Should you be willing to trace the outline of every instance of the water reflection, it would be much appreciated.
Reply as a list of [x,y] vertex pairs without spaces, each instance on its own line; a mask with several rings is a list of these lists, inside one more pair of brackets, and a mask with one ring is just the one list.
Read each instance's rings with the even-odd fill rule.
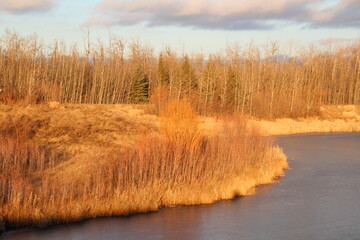
[[350,133],[348,134],[320,134],[279,137],[277,141],[284,149],[290,160],[291,170],[287,171],[286,176],[278,183],[260,187],[256,195],[243,197],[230,201],[222,201],[212,205],[171,208],[167,208],[155,213],[135,215],[130,217],[106,218],[96,219],[77,224],[57,226],[41,230],[8,233],[1,238],[5,240],[30,239],[122,239],[250,239],[327,239],[360,239],[360,206],[358,202],[360,198],[360,133]]

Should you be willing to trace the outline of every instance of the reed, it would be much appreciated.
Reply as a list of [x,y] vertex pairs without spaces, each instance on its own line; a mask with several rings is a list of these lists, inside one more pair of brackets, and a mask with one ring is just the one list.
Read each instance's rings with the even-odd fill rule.
[[48,138],[49,118],[40,121],[35,118],[21,117],[15,120],[10,118],[5,119],[8,127],[1,126],[0,169],[0,206],[8,228],[25,227],[42,227],[57,223],[72,222],[100,216],[126,215],[131,213],[155,211],[164,206],[202,204],[206,204],[223,199],[227,199],[251,193],[256,185],[269,183],[282,174],[287,165],[285,157],[279,149],[273,146],[269,138],[260,136],[259,131],[255,128],[242,116],[227,117],[220,128],[210,136],[205,134],[197,128],[198,118],[187,101],[172,101],[160,112],[160,130],[142,134],[130,146],[114,144],[110,142],[104,147],[93,147],[78,151],[65,151],[73,145],[59,147],[42,143],[38,135],[45,131]]

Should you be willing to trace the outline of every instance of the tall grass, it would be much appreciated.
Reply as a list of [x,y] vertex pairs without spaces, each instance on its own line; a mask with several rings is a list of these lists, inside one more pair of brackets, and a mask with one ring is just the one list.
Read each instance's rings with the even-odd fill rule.
[[131,147],[100,147],[73,155],[57,153],[54,149],[36,142],[32,136],[33,131],[40,131],[45,122],[38,123],[26,118],[20,118],[16,121],[9,119],[9,127],[1,126],[0,169],[0,207],[8,227],[39,227],[59,223],[77,221],[98,216],[124,215],[137,212],[155,211],[163,206],[201,204],[210,203],[222,199],[228,199],[238,195],[248,194],[255,185],[269,183],[282,174],[287,165],[285,158],[281,151],[273,146],[269,138],[261,137],[256,129],[251,126],[242,116],[234,116],[226,119],[221,129],[210,137],[203,134],[197,127],[197,117],[188,102],[172,101],[160,113],[161,124],[159,133],[145,134]]
[[168,49],[163,50],[157,57],[151,47],[145,46],[138,41],[126,41],[115,36],[110,37],[109,43],[94,43],[90,41],[83,52],[75,44],[70,47],[58,40],[48,47],[41,43],[36,36],[23,37],[9,31],[0,37],[0,88],[4,90],[0,95],[0,102],[8,103],[21,100],[33,103],[44,101],[56,101],[70,103],[90,103],[103,104],[126,103],[147,103],[150,99],[157,106],[164,106],[167,101],[187,98],[197,112],[202,114],[239,112],[263,118],[292,117],[304,117],[319,114],[319,106],[326,104],[360,104],[360,43],[355,41],[352,45],[319,50],[313,47],[305,48],[283,48],[277,43],[270,43],[265,46],[239,46],[235,44],[227,48],[225,55],[213,54],[206,56],[200,54],[180,55]]

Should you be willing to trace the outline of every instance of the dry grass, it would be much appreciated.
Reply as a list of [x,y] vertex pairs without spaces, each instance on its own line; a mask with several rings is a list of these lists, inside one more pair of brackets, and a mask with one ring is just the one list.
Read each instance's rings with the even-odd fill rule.
[[54,145],[56,147],[68,150],[82,148],[86,149],[101,145],[106,146],[114,144],[116,145],[131,144],[132,140],[139,134],[158,130],[157,116],[145,114],[146,107],[139,105],[94,105],[88,104],[84,105],[68,104],[60,104],[57,102],[49,102],[51,103],[36,105],[18,105],[14,106],[8,105],[0,105],[0,125],[4,128],[9,128],[9,122],[18,121],[22,118],[25,118],[32,122],[36,122],[40,127],[34,131],[33,140],[38,143]]
[[[281,175],[286,165],[285,155],[261,134],[272,135],[306,132],[360,131],[359,106],[338,104],[359,104],[359,43],[326,51],[289,49],[282,52],[275,42],[261,49],[251,45],[243,50],[236,45],[228,47],[226,56],[211,55],[205,64],[205,56],[199,54],[178,56],[168,48],[156,59],[152,49],[133,40],[126,46],[122,39],[112,36],[108,46],[102,43],[95,46],[90,42],[83,55],[75,46],[67,50],[65,44],[57,41],[49,48],[45,48],[35,36],[23,37],[8,31],[0,39],[0,173],[0,229],[3,216],[10,227],[38,227],[63,222],[71,222],[98,216],[118,215],[156,210],[163,206],[208,203],[249,193],[254,186],[269,182]],[[241,116],[199,119],[193,110],[202,114],[220,114],[237,112],[271,120],[247,121]],[[143,103],[149,101],[152,106],[134,105],[105,105],[124,103]],[[288,54],[292,57],[280,62],[277,54]],[[146,113],[153,111],[161,117]],[[186,103],[180,99],[190,99]]]
[[295,119],[277,119],[273,121],[264,120],[252,121],[256,124],[263,130],[263,135],[279,135],[301,133],[324,132],[360,132],[360,105],[335,105],[333,106],[324,106],[320,108],[321,115],[317,118],[308,118],[293,120]]
[[[127,106],[60,105],[56,104],[33,107],[21,107],[1,106],[1,124],[0,131],[2,135],[0,153],[0,206],[8,227],[40,227],[58,223],[78,221],[99,216],[124,215],[137,212],[155,211],[164,206],[199,204],[211,203],[218,200],[251,193],[256,185],[272,182],[274,178],[281,176],[287,165],[286,159],[280,149],[273,147],[270,139],[259,135],[259,131],[240,116],[227,117],[215,134],[205,135],[197,126],[199,121],[187,102],[172,102],[163,110],[158,124],[155,116],[144,115],[143,109]],[[141,126],[148,131],[136,130]]]
[[263,135],[282,135],[300,133],[330,132],[360,132],[360,122],[350,122],[340,119],[331,121],[327,120],[311,119],[302,120],[284,119],[278,119],[274,121],[266,121],[264,120],[256,122],[263,130]]
[[[289,118],[283,118],[271,120],[258,119],[254,119],[248,120],[260,129],[262,135],[269,136],[302,133],[327,132],[360,132],[360,105],[330,105],[328,106],[324,106],[320,108],[320,116],[318,117],[293,119]],[[213,135],[214,129],[218,129],[222,123],[222,119],[220,118],[202,117],[200,123],[199,128],[208,135]]]

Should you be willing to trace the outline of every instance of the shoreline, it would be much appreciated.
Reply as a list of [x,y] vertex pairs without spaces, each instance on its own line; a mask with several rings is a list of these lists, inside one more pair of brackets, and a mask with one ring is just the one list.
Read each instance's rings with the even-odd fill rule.
[[307,135],[311,136],[328,135],[334,135],[351,134],[359,134],[360,132],[360,131],[356,131],[352,132],[318,132],[300,133],[283,134],[281,135],[273,135],[271,136],[276,138],[279,137],[285,137],[289,136],[290,137],[303,136]]
[[[135,216],[139,214],[151,214],[155,212],[161,211],[162,209],[174,207],[198,206],[213,204],[220,201],[232,200],[242,196],[250,195],[248,194],[245,195],[237,195],[232,198],[226,199],[220,199],[210,203],[202,203],[187,205],[188,204],[183,205],[179,204],[180,205],[168,206],[162,206],[157,209],[146,211],[133,212],[126,214],[107,216],[99,216],[95,218],[87,218],[76,221],[66,223],[62,223],[50,225],[44,226],[46,227],[16,228],[4,229],[4,224],[2,225],[3,222],[0,221],[0,236],[3,234],[7,235],[11,235],[12,233],[25,231],[38,230],[50,228],[58,226],[65,226],[71,224],[80,224],[89,220],[94,219],[106,218],[119,217],[126,217],[124,218]],[[296,133],[277,135],[271,135],[275,137],[292,136],[313,135],[331,134],[335,134],[360,133],[360,131],[356,132],[314,132],[300,133]],[[282,176],[279,176],[274,180],[267,183],[263,183],[252,187],[249,189],[256,188],[259,186],[276,183]],[[289,169],[285,169],[285,171],[287,170]]]
[[[282,177],[287,166],[286,158],[280,149],[272,145],[270,140],[260,135],[258,130],[248,126],[249,122],[240,116],[228,119],[213,137],[206,136],[201,130],[197,130],[197,115],[184,103],[178,103],[168,111],[168,115],[158,117],[146,113],[141,107],[120,105],[99,107],[92,105],[27,106],[23,107],[0,106],[0,132],[3,140],[0,151],[4,158],[2,178],[9,181],[0,182],[0,188],[8,189],[8,194],[2,196],[2,207],[7,229],[38,228],[62,223],[77,222],[96,217],[125,215],[159,210],[163,207],[186,205],[210,204],[218,201],[254,193],[254,188],[259,185],[272,183],[277,178]],[[29,160],[30,164],[20,162],[15,166],[12,159],[13,154],[20,160],[24,153],[32,155],[32,152],[20,152],[20,148],[36,152],[35,158]],[[19,169],[15,174],[6,166],[13,166]],[[42,156],[50,156],[52,159],[41,162]]]
[[[229,180],[229,184],[221,185],[216,191],[226,188],[224,192],[218,191],[219,196],[215,195],[209,191],[205,192],[191,192],[191,190],[177,193],[175,196],[169,196],[170,203],[162,202],[161,197],[154,201],[150,201],[145,205],[138,206],[129,204],[129,201],[124,202],[124,206],[119,209],[111,209],[109,214],[107,213],[94,216],[84,217],[79,216],[71,220],[63,219],[65,220],[58,219],[50,223],[49,222],[38,226],[33,225],[31,226],[9,227],[5,217],[0,219],[0,236],[4,233],[30,230],[35,229],[42,229],[52,227],[58,225],[74,224],[84,222],[90,219],[108,217],[130,217],[138,214],[151,213],[159,211],[164,208],[183,206],[197,206],[213,204],[220,201],[227,200],[232,200],[242,196],[244,196],[256,194],[257,187],[278,182],[280,178],[285,175],[285,171],[289,169],[287,163],[283,161],[287,158],[278,147],[275,146],[270,148],[268,154],[272,156],[271,162],[278,157],[280,166],[271,172],[264,169],[259,173],[257,177],[236,177],[233,179]],[[100,205],[106,205],[108,206],[117,205],[117,196],[113,199],[102,201]],[[151,195],[152,189],[143,189],[141,194],[144,199],[147,195]],[[181,198],[185,194],[191,195],[191,200],[186,200],[177,202],[175,199]],[[74,202],[68,206],[68,209],[74,209],[78,207],[78,203]],[[133,196],[139,196],[134,191]],[[271,152],[276,152],[274,157]],[[91,200],[89,200],[89,205],[92,205]],[[86,207],[88,202],[83,202]]]
[[360,105],[336,105],[332,106],[322,106],[320,109],[320,114],[318,117],[306,118],[293,119],[287,118],[275,119],[274,121],[264,120],[253,120],[253,122],[263,129],[263,134],[272,136],[277,135],[285,135],[301,133],[316,133],[347,132],[360,132]]
[[253,122],[256,124],[262,129],[264,135],[269,136],[276,136],[298,134],[323,133],[360,132],[360,122],[347,122],[346,120],[340,119],[331,120],[307,119],[303,121],[299,121],[291,119],[287,119],[285,120],[282,119],[274,121],[268,121],[262,120]]
[[[279,160],[279,166],[274,168],[272,173],[265,169],[255,174],[256,177],[252,179],[245,175],[242,177],[231,176],[226,181],[226,186],[230,185],[227,190],[220,192],[222,184],[209,185],[209,189],[214,188],[218,189],[213,193],[204,191],[196,192],[191,189],[202,189],[189,187],[185,190],[180,186],[181,191],[170,193],[165,191],[165,201],[163,196],[153,196],[152,201],[142,202],[131,206],[119,195],[102,200],[101,205],[113,205],[118,206],[114,209],[106,209],[84,216],[74,214],[71,219],[66,219],[66,211],[72,215],[71,205],[60,218],[43,223],[45,227],[65,223],[87,221],[85,220],[96,217],[126,216],[134,214],[152,212],[157,211],[164,207],[209,204],[223,200],[231,199],[241,196],[252,194],[256,186],[273,183],[278,178],[282,176],[288,165],[284,165],[284,160]],[[70,120],[77,125],[81,125],[80,120],[91,113],[95,123],[99,121],[98,117],[112,114],[110,118],[118,122],[119,118],[125,122],[133,121],[136,123],[125,127],[119,127],[125,131],[115,136],[114,134],[115,128],[110,130],[106,125],[107,131],[101,132],[103,126],[96,129],[96,135],[95,139],[103,139],[103,141],[110,141],[108,135],[111,134],[113,139],[117,139],[117,143],[124,144],[123,140],[129,133],[130,128],[132,133],[131,141],[133,141],[135,135],[140,133],[136,132],[137,126],[141,125],[143,129],[150,129],[150,132],[157,131],[158,125],[158,118],[148,114],[142,109],[137,107],[123,105],[98,107],[90,105],[55,105],[49,104],[49,106],[39,106],[21,107],[14,109],[8,106],[0,106],[0,116],[2,116],[1,110],[6,109],[4,116],[9,112],[14,116],[25,114],[29,114],[42,120],[51,117],[63,119],[64,114],[71,114],[65,119],[65,123]],[[266,136],[278,136],[302,134],[360,132],[360,121],[357,121],[358,114],[355,114],[355,119],[333,119],[329,120],[309,119],[296,120],[290,119],[280,119],[274,121],[249,119],[250,125],[260,128],[261,133]],[[85,151],[96,144],[96,141],[91,142],[85,132],[74,136],[62,137],[58,139],[48,138],[54,133],[47,129],[42,129],[41,132],[46,138],[38,137],[36,138],[38,142],[50,142],[59,144],[64,148],[69,148],[73,152],[77,152],[76,148]],[[212,136],[219,128],[222,122],[213,118],[207,118],[201,117],[199,127],[203,131],[205,135]],[[143,197],[149,196],[144,193],[150,193],[154,190],[150,187],[141,190]],[[30,228],[24,228],[10,227],[9,231],[15,231],[23,229],[39,228],[33,224]],[[5,215],[2,219],[0,214],[0,231],[5,228]],[[92,203],[90,198],[88,203],[84,202],[84,205],[89,204],[88,209],[96,208],[97,204]],[[83,145],[74,145],[78,140],[79,135],[84,140]],[[186,200],[180,197],[185,194],[194,195]],[[135,190],[129,194],[132,196],[139,196]],[[81,131],[86,131],[86,128],[93,129],[95,126],[89,125]],[[277,152],[277,158],[287,159]],[[44,116],[37,116],[41,111],[45,111]],[[80,109],[86,113],[86,116],[79,113]],[[109,120],[110,116],[105,116],[103,121]],[[74,208],[79,206],[75,203],[71,203]],[[268,150],[276,149],[275,145]],[[50,214],[51,217],[57,214]],[[119,204],[119,200],[123,205]]]

